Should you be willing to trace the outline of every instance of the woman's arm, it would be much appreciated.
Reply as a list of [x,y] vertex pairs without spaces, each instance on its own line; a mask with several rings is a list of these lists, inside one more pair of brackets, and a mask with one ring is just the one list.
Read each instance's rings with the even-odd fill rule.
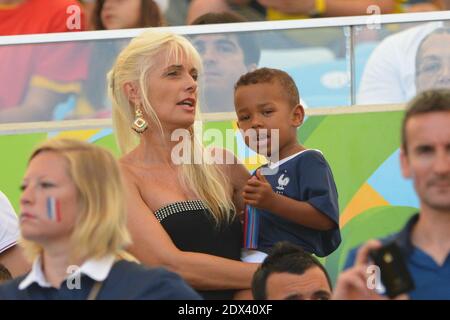
[[[325,10],[321,15],[328,17],[359,15],[365,15],[370,13],[368,11],[369,7],[378,7],[378,8],[382,14],[393,13],[395,9],[395,0],[376,0],[378,1],[370,0],[324,0]],[[267,8],[271,8],[286,14],[290,14],[307,15],[314,10],[316,4],[316,0],[306,0],[302,1],[294,0],[257,0],[261,5]]]
[[214,148],[214,155],[220,155],[219,159],[223,159],[223,164],[219,165],[219,166],[229,181],[233,189],[233,202],[235,206],[237,215],[241,215],[245,207],[244,198],[243,200],[242,193],[244,188],[248,180],[251,176],[249,172],[241,162],[237,159],[233,153],[225,149],[218,148]]
[[259,265],[241,262],[206,254],[180,251],[174,244],[169,236],[143,200],[137,186],[134,182],[130,174],[125,171],[123,175],[127,192],[128,214],[128,228],[131,234],[133,244],[128,248],[129,252],[146,265],[153,266],[162,266],[181,275],[190,285],[197,289],[204,290],[235,289],[243,289],[251,287],[251,278]]

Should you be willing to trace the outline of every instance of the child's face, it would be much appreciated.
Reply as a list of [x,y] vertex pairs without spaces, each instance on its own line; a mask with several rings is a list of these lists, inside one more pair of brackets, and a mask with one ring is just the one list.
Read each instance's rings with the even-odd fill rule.
[[[303,122],[303,109],[300,105],[296,106],[291,106],[281,85],[276,81],[272,83],[261,83],[242,86],[237,89],[235,93],[235,105],[238,121],[239,128],[244,131],[244,138],[245,142],[250,148],[259,153],[264,149],[271,150],[271,130],[278,130],[279,140],[279,150],[272,150],[279,153],[283,147],[296,141],[296,128]],[[258,134],[253,139],[249,129],[254,129]],[[267,129],[267,137],[264,135]],[[256,142],[251,140],[256,138]],[[254,149],[257,145],[257,150]]]

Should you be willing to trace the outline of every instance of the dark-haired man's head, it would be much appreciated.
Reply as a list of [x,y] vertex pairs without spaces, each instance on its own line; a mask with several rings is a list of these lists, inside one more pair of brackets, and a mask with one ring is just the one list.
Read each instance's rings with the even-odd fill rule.
[[409,120],[415,117],[428,114],[434,113],[445,114],[450,112],[450,89],[438,89],[434,90],[430,90],[423,92],[419,94],[408,103],[402,125],[401,138],[402,148],[405,153],[408,153],[408,146],[409,142],[407,128]]
[[331,296],[332,285],[327,272],[317,259],[298,246],[285,242],[280,242],[275,245],[268,256],[257,270],[253,278],[252,285],[252,289],[253,295],[256,300],[328,300]]
[[[260,57],[260,50],[254,35],[243,32],[238,33],[223,33],[195,35],[191,37],[192,42],[199,52],[202,57],[204,68],[206,107],[208,111],[217,112],[227,112],[234,110],[233,103],[233,89],[235,83],[241,75],[256,68]],[[245,22],[244,18],[236,14],[228,12],[221,13],[209,13],[197,18],[192,24],[203,25],[207,24],[230,23]]]
[[440,89],[422,92],[413,99],[408,105],[402,125],[402,145],[400,157],[403,176],[413,180],[414,187],[420,200],[421,211],[427,211],[431,209],[436,212],[450,213],[450,89]]

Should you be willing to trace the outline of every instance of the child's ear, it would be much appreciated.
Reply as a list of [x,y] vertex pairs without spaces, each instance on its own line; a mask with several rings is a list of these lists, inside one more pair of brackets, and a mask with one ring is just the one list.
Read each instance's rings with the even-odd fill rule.
[[299,127],[303,122],[305,113],[304,110],[303,106],[300,104],[299,104],[295,106],[292,111],[292,123],[295,127]]

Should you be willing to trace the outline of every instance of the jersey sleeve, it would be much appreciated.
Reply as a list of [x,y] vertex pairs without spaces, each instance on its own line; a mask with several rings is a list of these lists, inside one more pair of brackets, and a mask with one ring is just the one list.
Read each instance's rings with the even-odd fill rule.
[[339,218],[338,195],[335,183],[331,169],[324,157],[319,151],[311,150],[304,154],[303,158],[297,167],[299,179],[299,186],[300,193],[303,199],[331,219],[339,226]]

